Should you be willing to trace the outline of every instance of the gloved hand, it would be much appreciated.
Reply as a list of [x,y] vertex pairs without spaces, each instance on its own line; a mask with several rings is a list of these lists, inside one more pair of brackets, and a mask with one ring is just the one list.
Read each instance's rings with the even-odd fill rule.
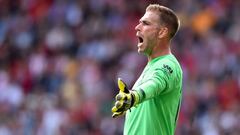
[[113,106],[112,111],[113,115],[111,116],[114,118],[125,114],[127,110],[131,108],[132,106],[136,105],[136,104],[138,100],[137,99],[139,98],[136,98],[136,94],[138,94],[134,91],[130,91],[127,87],[125,83],[119,78],[118,77],[118,82],[119,92],[116,96],[115,98],[116,102],[115,101],[115,106]]

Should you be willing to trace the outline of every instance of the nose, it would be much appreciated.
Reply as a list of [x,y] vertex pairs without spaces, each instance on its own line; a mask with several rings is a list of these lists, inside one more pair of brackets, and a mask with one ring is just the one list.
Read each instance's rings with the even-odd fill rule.
[[140,25],[139,23],[136,27],[135,25],[135,29],[136,31],[140,31]]

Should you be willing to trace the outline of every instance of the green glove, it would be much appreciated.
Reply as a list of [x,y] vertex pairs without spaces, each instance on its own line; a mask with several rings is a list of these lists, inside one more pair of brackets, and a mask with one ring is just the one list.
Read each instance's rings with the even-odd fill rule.
[[115,104],[112,109],[112,113],[113,113],[112,117],[114,118],[125,114],[127,110],[131,108],[131,107],[136,105],[138,103],[139,99],[137,94],[136,91],[129,90],[124,82],[119,78],[118,77],[118,82],[119,92],[116,96],[115,99],[115,101],[116,99]]

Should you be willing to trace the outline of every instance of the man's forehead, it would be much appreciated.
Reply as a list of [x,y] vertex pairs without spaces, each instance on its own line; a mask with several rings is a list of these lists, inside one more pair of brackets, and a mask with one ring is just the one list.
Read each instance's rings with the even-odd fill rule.
[[145,13],[140,20],[141,21],[150,21],[153,22],[151,21],[158,22],[159,18],[158,14],[156,12],[152,11],[146,11]]

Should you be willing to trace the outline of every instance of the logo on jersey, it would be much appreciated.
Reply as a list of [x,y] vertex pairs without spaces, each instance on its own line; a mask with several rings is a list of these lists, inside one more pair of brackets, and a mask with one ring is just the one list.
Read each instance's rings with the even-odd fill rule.
[[173,72],[172,68],[165,64],[163,64],[163,68],[167,70],[170,74]]

